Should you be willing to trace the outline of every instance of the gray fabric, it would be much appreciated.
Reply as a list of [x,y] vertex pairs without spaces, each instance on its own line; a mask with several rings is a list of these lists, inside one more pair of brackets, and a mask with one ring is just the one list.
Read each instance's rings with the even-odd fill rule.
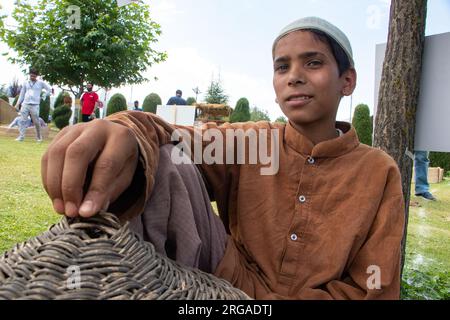
[[36,133],[37,139],[42,139],[41,134],[41,128],[39,114],[39,105],[35,105],[24,104],[23,103],[20,111],[19,130],[19,137],[20,139],[24,139],[26,133],[28,118],[28,116],[30,116],[32,120],[36,130]]
[[279,40],[288,34],[292,32],[301,30],[308,29],[318,30],[323,32],[332,38],[340,45],[347,55],[349,59],[351,66],[354,67],[354,64],[352,48],[350,42],[345,34],[338,28],[329,22],[323,19],[316,17],[306,17],[297,20],[289,24],[281,30],[279,34],[275,40],[273,44],[272,51],[274,54],[275,47]]
[[173,164],[170,155],[174,145],[166,145],[160,148],[160,157],[159,164],[155,178],[155,184],[151,195],[142,214],[130,222],[132,230],[143,236],[144,240],[152,243],[157,251],[182,264],[208,272],[213,273],[224,254],[228,237],[223,224],[219,217],[215,215],[212,209],[207,191],[199,171],[194,164]]

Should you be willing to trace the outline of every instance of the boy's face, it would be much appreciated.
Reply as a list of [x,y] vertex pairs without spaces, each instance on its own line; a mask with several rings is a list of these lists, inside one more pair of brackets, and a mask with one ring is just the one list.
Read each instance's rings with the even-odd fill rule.
[[345,72],[340,77],[337,63],[329,46],[325,43],[315,39],[312,33],[307,31],[295,31],[280,39],[275,48],[274,55],[274,71],[273,84],[278,102],[283,112],[294,125],[306,125],[335,122],[336,115],[339,103],[343,95],[351,95],[356,85],[356,73],[353,68]]

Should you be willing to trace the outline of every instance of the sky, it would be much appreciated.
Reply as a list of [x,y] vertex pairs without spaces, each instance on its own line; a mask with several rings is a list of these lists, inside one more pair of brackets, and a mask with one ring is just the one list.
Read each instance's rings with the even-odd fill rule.
[[[145,75],[150,81],[144,84],[117,88],[108,93],[108,97],[117,92],[123,93],[130,103],[135,100],[143,101],[146,95],[155,92],[160,95],[164,104],[179,89],[183,90],[183,97],[195,96],[192,88],[199,87],[200,91],[199,100],[202,100],[211,80],[220,78],[223,88],[230,98],[229,104],[233,108],[239,98],[246,97],[251,105],[267,111],[273,121],[283,113],[275,102],[275,95],[272,84],[273,72],[271,50],[273,40],[284,26],[297,19],[308,16],[318,16],[327,20],[339,27],[348,37],[352,45],[358,80],[357,86],[353,96],[342,99],[337,120],[348,121],[355,106],[360,103],[366,103],[373,111],[375,68],[375,45],[387,42],[390,0],[191,0],[143,0],[150,5],[151,18],[160,24],[162,32],[155,49],[167,52],[168,59],[146,71]],[[450,32],[450,0],[428,0],[426,35]],[[11,65],[4,56],[0,56],[0,84],[9,84],[15,75],[21,80],[25,79],[18,66]],[[1,12],[9,14],[14,5],[12,0],[7,1],[1,0],[2,7]],[[8,50],[6,46],[0,43],[0,53]]]

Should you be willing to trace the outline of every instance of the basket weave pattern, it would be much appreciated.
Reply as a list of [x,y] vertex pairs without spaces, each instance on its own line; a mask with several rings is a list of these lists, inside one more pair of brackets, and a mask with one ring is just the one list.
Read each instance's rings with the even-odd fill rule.
[[122,226],[113,214],[101,213],[97,216],[87,219],[80,218],[72,219],[64,217],[60,222],[41,235],[24,243],[18,244],[0,257],[0,299],[112,299],[116,300],[131,299],[161,300],[166,299],[180,300],[189,299],[213,299],[230,300],[250,299],[245,293],[233,287],[226,281],[196,269],[184,267],[156,252],[152,244],[144,241],[130,230],[128,224]]

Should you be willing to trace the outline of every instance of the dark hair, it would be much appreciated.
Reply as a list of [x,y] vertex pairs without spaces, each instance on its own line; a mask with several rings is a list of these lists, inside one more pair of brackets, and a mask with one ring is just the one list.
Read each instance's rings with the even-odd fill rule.
[[332,38],[325,33],[319,30],[313,29],[306,29],[303,31],[308,31],[312,33],[315,39],[324,43],[328,45],[337,63],[339,71],[339,76],[340,76],[351,67],[350,61],[347,55],[341,46]]
[[89,85],[89,84],[93,87],[94,86],[92,82],[88,82],[87,85]]
[[137,100],[133,102],[135,103],[135,104],[140,102]]
[[177,94],[178,94],[182,95],[182,91],[181,90],[177,90],[176,93]]
[[39,73],[36,69],[32,68],[32,70],[31,68],[29,74],[32,74],[38,76],[39,74]]

